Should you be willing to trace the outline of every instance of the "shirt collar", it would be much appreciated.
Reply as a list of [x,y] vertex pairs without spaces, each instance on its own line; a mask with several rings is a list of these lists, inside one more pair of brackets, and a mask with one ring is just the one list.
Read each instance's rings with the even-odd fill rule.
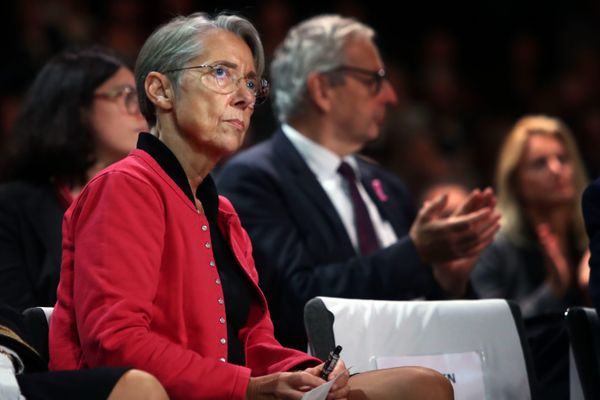
[[[150,155],[185,194],[191,202],[195,205],[194,197],[186,175],[183,168],[171,150],[161,141],[153,135],[148,133],[143,132],[138,136],[137,148],[144,151]],[[218,212],[218,195],[214,181],[209,174],[197,188],[196,196],[202,204],[205,213],[209,221],[216,221],[216,217]]]
[[286,124],[282,124],[282,130],[285,135],[290,141],[305,161],[311,170],[319,180],[332,178],[338,176],[337,170],[343,160],[347,162],[353,169],[358,178],[360,175],[359,167],[354,155],[341,158],[333,152],[310,139],[291,126]]

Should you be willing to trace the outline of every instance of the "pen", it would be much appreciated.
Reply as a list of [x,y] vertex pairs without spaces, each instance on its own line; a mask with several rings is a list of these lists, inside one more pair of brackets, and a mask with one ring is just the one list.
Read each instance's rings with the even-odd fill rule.
[[332,372],[340,357],[340,353],[343,347],[339,345],[334,348],[335,349],[330,352],[328,357],[323,366],[320,376],[322,379],[327,380],[330,373]]

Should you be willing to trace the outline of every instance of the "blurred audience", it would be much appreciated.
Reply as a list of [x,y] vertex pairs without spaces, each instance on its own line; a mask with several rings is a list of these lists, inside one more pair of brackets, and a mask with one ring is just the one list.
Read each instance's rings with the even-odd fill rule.
[[[333,10],[344,16],[359,16],[384,32],[379,43],[395,90],[405,96],[398,107],[393,107],[391,118],[375,148],[368,146],[363,151],[393,172],[401,175],[414,193],[419,193],[430,184],[447,177],[459,177],[473,187],[490,185],[495,157],[485,149],[495,149],[496,141],[487,127],[499,126],[525,113],[548,113],[559,116],[573,128],[588,172],[594,176],[600,173],[600,156],[593,151],[600,135],[595,122],[599,108],[600,54],[597,40],[599,29],[596,23],[600,9],[592,3],[566,4],[551,3],[542,9],[525,4],[498,3],[492,14],[488,7],[478,6],[473,9],[479,18],[466,19],[447,6],[433,8],[417,5],[403,24],[387,23],[393,17],[362,1],[303,2],[301,6],[289,0],[265,0],[249,7],[238,2],[141,0],[94,2],[87,0],[30,0],[7,4],[8,26],[12,35],[0,80],[0,104],[9,104],[1,113],[0,146],[10,132],[15,108],[33,75],[49,57],[67,46],[100,42],[109,47],[118,49],[128,62],[134,60],[142,40],[159,23],[177,14],[188,13],[201,7],[206,10],[218,7],[241,11],[253,19],[265,40],[266,58],[270,61],[275,46],[289,27],[304,17]],[[244,147],[266,139],[276,126],[268,101],[266,107],[257,110]],[[393,64],[400,67],[407,87],[403,88],[393,80]],[[514,25],[508,27],[500,16],[510,15]],[[415,158],[413,148],[423,150],[423,156]],[[420,122],[403,124],[399,120]]]
[[485,251],[473,273],[473,283],[477,292],[483,297],[492,297],[512,299],[518,302],[525,318],[550,313],[563,313],[568,306],[585,304],[587,297],[587,282],[582,286],[579,276],[586,273],[587,267],[582,264],[587,243],[581,213],[580,198],[587,181],[585,170],[571,132],[564,123],[555,118],[540,115],[525,117],[519,120],[509,134],[500,152],[496,174],[498,208],[503,218],[501,232],[489,249]]
[[54,306],[61,260],[61,226],[64,212],[86,183],[100,170],[123,157],[135,147],[138,133],[148,128],[139,111],[134,79],[131,70],[109,50],[97,47],[78,50],[68,50],[52,58],[38,74],[25,99],[2,161],[2,182],[0,189],[0,301],[19,310],[33,306]]

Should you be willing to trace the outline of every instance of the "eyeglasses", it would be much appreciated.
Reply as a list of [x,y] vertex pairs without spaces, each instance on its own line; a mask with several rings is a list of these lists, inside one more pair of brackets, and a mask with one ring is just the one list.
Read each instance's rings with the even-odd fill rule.
[[386,73],[384,69],[380,69],[375,71],[367,69],[344,65],[341,65],[327,72],[340,72],[344,73],[357,74],[353,76],[353,77],[365,84],[372,87],[371,92],[373,95],[377,95],[380,91],[382,87],[384,81],[386,77]]
[[237,77],[234,73],[232,68],[220,64],[214,65],[203,64],[203,65],[185,67],[173,69],[165,71],[166,73],[191,69],[205,69],[209,70],[201,75],[201,82],[209,89],[220,94],[230,94],[239,88],[240,82],[244,83],[245,87],[254,97],[256,105],[263,103],[267,99],[269,92],[269,84],[267,80],[254,77]]
[[97,97],[104,98],[111,101],[116,101],[122,97],[124,101],[125,108],[128,114],[134,115],[140,113],[136,89],[133,87],[128,85],[124,85],[111,90],[101,93],[95,93],[94,96]]

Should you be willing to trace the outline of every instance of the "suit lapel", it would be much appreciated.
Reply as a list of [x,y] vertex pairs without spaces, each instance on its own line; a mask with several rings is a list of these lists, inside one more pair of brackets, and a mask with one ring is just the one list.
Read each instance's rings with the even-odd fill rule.
[[339,235],[343,236],[352,252],[354,252],[350,239],[342,222],[335,208],[330,199],[300,154],[281,130],[278,130],[274,135],[273,139],[274,156],[276,159],[276,165],[282,168],[285,168],[290,180],[289,184],[294,186],[294,192],[302,192],[306,198],[315,205],[315,209],[321,214]]

